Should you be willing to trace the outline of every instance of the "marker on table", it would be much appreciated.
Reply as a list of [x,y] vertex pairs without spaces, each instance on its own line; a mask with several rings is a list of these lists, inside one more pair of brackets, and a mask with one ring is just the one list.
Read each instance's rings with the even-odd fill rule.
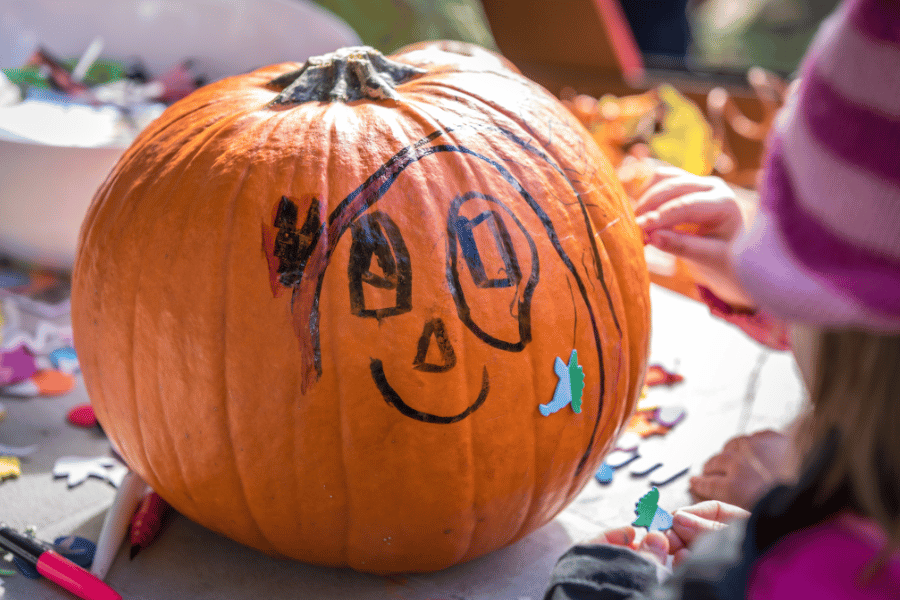
[[0,547],[33,566],[43,576],[85,600],[122,600],[122,596],[88,571],[57,553],[41,542],[5,526],[0,526]]
[[105,577],[127,534],[132,517],[135,513],[147,489],[146,483],[133,471],[129,471],[124,477],[118,488],[114,501],[108,510],[99,536],[94,559],[90,571],[101,579]]
[[159,532],[169,506],[167,502],[155,492],[149,492],[142,500],[139,507],[132,520],[129,538],[131,543],[130,558],[133,560],[140,550],[149,546],[154,540]]

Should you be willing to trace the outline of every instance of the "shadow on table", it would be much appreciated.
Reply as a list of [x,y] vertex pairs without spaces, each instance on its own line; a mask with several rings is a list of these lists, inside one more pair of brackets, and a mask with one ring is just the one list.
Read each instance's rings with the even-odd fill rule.
[[170,600],[188,598],[200,600],[277,598],[387,600],[423,600],[427,599],[468,600],[541,597],[550,572],[557,559],[572,543],[565,529],[554,521],[514,544],[469,562],[434,573],[383,577],[361,573],[348,569],[322,567],[270,557],[217,535],[179,515],[168,524],[155,544],[129,561],[127,548],[123,548],[112,567],[108,581],[123,597],[136,599]]

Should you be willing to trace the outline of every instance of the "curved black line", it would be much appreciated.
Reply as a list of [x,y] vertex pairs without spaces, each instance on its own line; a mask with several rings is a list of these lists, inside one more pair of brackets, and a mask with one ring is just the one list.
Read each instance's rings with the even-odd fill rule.
[[[575,278],[580,293],[586,305],[591,322],[594,339],[597,350],[600,375],[597,414],[589,443],[575,471],[575,476],[579,475],[585,466],[595,443],[602,413],[606,381],[602,348],[597,322],[584,285],[574,265],[563,249],[549,217],[512,174],[496,161],[463,147],[448,145],[432,146],[422,149],[424,145],[449,132],[450,128],[443,130],[438,130],[412,145],[401,150],[341,202],[329,215],[328,224],[332,223],[369,184],[382,177],[386,178],[377,191],[355,214],[361,213],[381,198],[393,182],[407,166],[425,157],[438,152],[453,151],[467,154],[488,163],[511,185],[536,213],[547,233],[551,243],[563,262]],[[318,276],[314,305],[310,317],[310,328],[313,340],[316,372],[321,376],[320,342],[318,332],[318,302],[327,266]],[[604,279],[600,278],[606,292],[607,302],[614,321],[618,324],[617,316]],[[327,265],[333,250],[329,250],[325,258]],[[347,226],[336,234],[340,238]],[[552,162],[547,161],[553,168],[558,169]]]
[[578,322],[577,306],[575,300],[571,282],[568,277],[566,279],[570,293],[570,297],[573,305],[574,320],[573,327],[573,343],[572,347],[576,349],[577,333],[577,320]]
[[[606,283],[595,237],[595,231],[585,204],[582,200],[580,193],[576,190],[573,182],[565,172],[548,154],[528,141],[521,138],[514,133],[501,127],[496,127],[504,136],[518,145],[524,150],[537,156],[546,162],[566,180],[572,190],[578,204],[579,204],[588,234],[596,270],[597,279],[600,281],[613,318],[614,324],[621,338],[622,333],[620,324],[612,302],[611,294]],[[537,139],[533,130],[529,127],[530,133]],[[585,148],[582,142],[581,147]]]
[[[475,191],[471,191],[461,196],[457,196],[451,203],[447,227],[448,245],[446,275],[451,294],[454,300],[460,320],[480,339],[490,346],[509,352],[521,352],[531,340],[530,308],[532,295],[539,279],[539,265],[537,248],[527,230],[512,211],[502,202],[488,195]],[[457,262],[457,234],[455,226],[455,217],[463,203],[473,198],[478,198],[498,205],[504,209],[523,233],[530,247],[532,267],[531,273],[518,302],[518,314],[519,342],[511,342],[497,338],[484,331],[471,317],[471,312],[465,297],[461,290]]]
[[461,420],[467,417],[480,407],[485,401],[489,392],[489,379],[487,369],[483,367],[482,385],[481,390],[475,402],[459,414],[451,416],[441,416],[419,411],[407,405],[387,381],[383,368],[382,360],[372,358],[370,362],[370,368],[373,380],[387,403],[406,416],[422,422],[440,424],[450,424]]

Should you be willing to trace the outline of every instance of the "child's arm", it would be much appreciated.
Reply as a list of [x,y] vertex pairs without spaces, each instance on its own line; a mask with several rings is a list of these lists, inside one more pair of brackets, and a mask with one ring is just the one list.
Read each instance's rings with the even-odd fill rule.
[[543,600],[647,600],[658,597],[660,583],[671,573],[666,566],[668,551],[668,539],[660,532],[650,532],[639,544],[635,542],[637,533],[634,527],[626,526],[608,531],[591,542],[575,546],[563,555],[557,563],[551,575],[550,583]]
[[[554,568],[544,600],[684,600],[695,597],[714,598],[718,595],[705,593],[713,591],[717,584],[703,581],[703,576],[686,582],[683,569],[671,578],[671,571],[666,565],[671,554],[676,565],[690,557],[688,548],[701,533],[723,529],[725,523],[746,517],[749,513],[737,507],[718,502],[704,502],[676,511],[675,526],[664,534],[656,531],[649,532],[638,542],[638,530],[631,525],[609,530],[589,542],[575,546],[562,556]],[[724,548],[713,564],[708,561],[704,573],[716,580],[716,573],[725,573],[733,557]],[[740,546],[741,532],[730,535],[735,545]]]
[[756,210],[755,203],[745,198],[740,199],[724,181],[717,177],[700,177],[659,161],[652,161],[653,175],[634,205],[638,225],[642,228],[651,244],[688,262],[698,284],[712,290],[715,295],[731,305],[744,308],[754,307],[754,303],[734,274],[729,257],[729,248],[743,232]]
[[786,322],[758,309],[735,275],[730,258],[730,247],[744,231],[756,212],[756,202],[748,197],[740,196],[718,177],[700,177],[659,161],[649,161],[653,171],[635,203],[637,223],[643,230],[649,243],[684,260],[688,265],[699,289],[699,295],[714,315],[739,327],[753,339],[773,349],[786,350],[790,348],[789,329]]

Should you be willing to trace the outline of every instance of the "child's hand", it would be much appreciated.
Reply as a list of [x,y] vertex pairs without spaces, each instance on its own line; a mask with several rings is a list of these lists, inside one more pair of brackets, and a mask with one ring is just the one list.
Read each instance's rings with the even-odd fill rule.
[[673,566],[676,567],[690,556],[690,547],[696,538],[702,534],[724,528],[730,521],[749,516],[749,512],[739,507],[717,501],[705,501],[675,511],[673,515],[673,525],[665,534],[668,544],[668,552],[673,555]]
[[734,437],[728,441],[720,452],[707,460],[703,467],[701,475],[691,477],[689,489],[695,499],[714,499],[745,508],[751,508],[765,492],[778,483],[791,481],[795,475],[797,467],[792,435],[770,429]]
[[608,530],[588,543],[595,544],[605,544],[626,547],[665,567],[670,553],[670,542],[665,535],[659,532],[648,532],[639,543],[637,540],[638,529],[631,525]]
[[739,200],[734,191],[719,177],[701,177],[655,160],[652,164],[654,171],[634,205],[638,225],[642,228],[652,245],[686,260],[698,283],[710,289],[720,298],[730,304],[745,307],[753,307],[753,301],[743,289],[734,274],[729,257],[731,245],[743,232],[755,212],[755,203],[745,199]]

